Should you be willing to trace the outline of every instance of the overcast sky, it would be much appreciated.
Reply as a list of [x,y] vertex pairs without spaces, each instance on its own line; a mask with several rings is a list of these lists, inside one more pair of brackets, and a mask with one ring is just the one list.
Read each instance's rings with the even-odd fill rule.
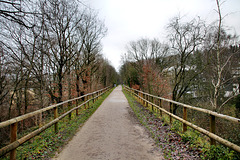
[[[85,4],[98,11],[99,15],[99,18],[105,21],[105,24],[108,29],[108,33],[106,37],[102,40],[103,48],[103,54],[118,71],[121,64],[121,54],[125,53],[126,49],[125,47],[128,42],[137,40],[141,38],[157,38],[162,42],[166,36],[165,29],[171,18],[178,15],[184,16],[190,19],[199,16],[208,23],[210,23],[217,19],[217,13],[213,10],[216,9],[216,4],[215,0],[83,0]],[[222,5],[222,14],[224,15],[228,14],[224,19],[224,24],[234,28],[235,32],[240,36],[240,0],[226,0]]]

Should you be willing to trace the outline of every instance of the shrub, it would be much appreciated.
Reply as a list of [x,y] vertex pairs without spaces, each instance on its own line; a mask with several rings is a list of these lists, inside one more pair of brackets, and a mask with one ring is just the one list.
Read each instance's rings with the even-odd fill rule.
[[203,151],[203,155],[200,157],[203,159],[221,160],[235,160],[240,159],[240,155],[235,153],[235,151],[231,150],[230,149],[225,147],[221,145],[217,145],[217,146],[212,145],[210,148],[211,149],[205,149],[204,147]]

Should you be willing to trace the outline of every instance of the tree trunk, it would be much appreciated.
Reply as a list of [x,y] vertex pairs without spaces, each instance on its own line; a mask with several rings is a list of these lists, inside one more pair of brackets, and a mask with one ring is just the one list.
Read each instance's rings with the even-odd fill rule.
[[[62,83],[63,78],[62,73],[62,71],[63,69],[61,65],[58,71],[58,94],[59,94],[57,99],[57,103],[61,103],[62,101],[63,90]],[[63,105],[61,105],[60,108],[63,109]]]
[[[172,95],[172,99],[173,101],[177,101],[179,100],[175,97],[178,96],[175,94],[177,94],[175,90],[173,90]],[[178,105],[174,104],[173,105],[173,113],[175,116],[178,108]]]
[[[68,78],[68,99],[71,99],[72,98],[71,93],[72,95],[71,88],[71,76],[70,65],[69,63],[68,70],[68,76],[67,74]],[[69,102],[68,105],[69,110],[72,105],[72,102]],[[71,115],[70,113],[69,115]],[[70,61],[69,62],[70,64]]]
[[173,114],[176,115],[178,114],[176,113],[178,108],[178,105],[174,104],[173,105]]
[[76,76],[76,86],[77,96],[78,98],[81,94],[80,93],[80,89],[79,85],[80,81],[80,77],[77,73]]
[[[28,90],[28,76],[25,82],[24,91],[24,113],[25,115],[28,111],[27,112],[28,108],[28,92],[27,94]],[[23,128],[26,129],[27,125],[26,127],[27,120],[24,120],[23,123]]]
[[25,83],[24,90],[24,114],[26,114],[28,109],[28,92],[27,94],[28,90],[28,78],[27,78]]

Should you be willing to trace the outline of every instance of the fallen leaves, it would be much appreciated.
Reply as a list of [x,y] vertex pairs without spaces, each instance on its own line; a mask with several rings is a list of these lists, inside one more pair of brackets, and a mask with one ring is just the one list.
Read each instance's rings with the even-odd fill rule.
[[166,159],[187,159],[185,160],[192,159],[196,159],[194,160],[200,159],[201,149],[197,148],[193,146],[187,142],[183,142],[181,136],[171,130],[170,126],[163,122],[156,116],[151,112],[138,103],[136,103],[136,105],[134,109],[136,114],[138,114],[137,118],[141,119],[141,123],[149,130],[149,132],[155,141],[156,143],[162,151],[163,152]]

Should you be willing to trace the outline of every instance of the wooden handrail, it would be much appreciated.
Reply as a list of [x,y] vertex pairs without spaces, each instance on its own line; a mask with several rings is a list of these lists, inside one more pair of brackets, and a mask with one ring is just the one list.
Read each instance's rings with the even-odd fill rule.
[[[89,106],[89,102],[99,98],[102,95],[110,89],[110,87],[107,87],[100,90],[84,95],[83,96],[72,99],[56,104],[50,106],[33,112],[14,118],[11,119],[0,123],[0,128],[2,128],[10,125],[12,129],[11,130],[11,140],[10,144],[7,145],[0,149],[0,157],[4,155],[9,152],[11,153],[10,155],[10,159],[16,159],[16,148],[42,132],[53,125],[58,123],[59,120],[70,114],[75,110],[76,110],[76,114],[78,114],[78,109],[84,105],[88,104]],[[64,113],[60,116],[55,115],[53,120],[50,122],[25,136],[20,138],[21,139],[16,139],[17,131],[16,127],[18,122],[19,122],[27,118],[34,116],[51,109],[56,109],[57,107],[69,102],[75,101],[84,97],[88,97],[89,96],[92,95],[91,98],[88,99],[84,102],[79,105],[77,105],[73,108]],[[57,129],[55,128],[55,133]]]
[[226,115],[221,114],[210,110],[205,109],[192,106],[178,102],[168,99],[164,98],[149,94],[149,93],[144,92],[134,89],[130,88],[126,86],[123,86],[130,89],[141,93],[155,98],[158,99],[160,99],[164,101],[178,105],[194,110],[198,111],[211,115],[213,115],[220,118],[228,120],[233,122],[238,123],[240,124],[240,119]]
[[[148,104],[157,108],[162,112],[163,112],[170,116],[170,120],[172,117],[178,120],[184,124],[183,127],[183,131],[184,133],[187,129],[185,125],[186,125],[192,128],[209,137],[211,141],[211,145],[216,143],[214,142],[217,141],[222,144],[238,152],[240,152],[240,146],[237,145],[227,140],[226,140],[215,134],[215,117],[217,117],[231,121],[239,124],[240,120],[240,119],[233,117],[217,113],[209,110],[191,106],[171,100],[155,96],[138,90],[130,88],[124,85],[124,89],[134,95],[138,98],[142,100],[143,104]],[[199,111],[205,113],[209,114],[211,116],[211,120],[210,124],[211,126],[210,128],[211,132],[208,131],[198,126],[193,124],[190,122],[185,119],[187,119],[187,115],[183,115],[185,116],[182,118],[177,116],[172,113],[169,112],[163,108],[161,106],[162,101],[165,101],[170,103],[171,104],[176,104],[182,106],[185,111],[183,112],[186,112],[186,108],[187,108]],[[153,97],[159,100],[159,105],[149,101],[150,100],[143,98],[148,96]],[[144,96],[141,96],[139,95],[134,92],[140,93]],[[212,119],[213,117],[214,121]]]
[[107,88],[104,88],[100,90],[90,93],[84,95],[79,97],[68,100],[65,101],[60,103],[49,106],[42,109],[37,110],[33,112],[28,113],[21,116],[16,117],[6,121],[0,123],[0,128],[2,128],[10,125],[14,123],[19,122],[23,120],[34,116],[44,112],[52,109],[56,107],[60,106],[69,102],[83,98],[87,96],[92,95],[98,92],[100,92],[110,87],[105,87]]

